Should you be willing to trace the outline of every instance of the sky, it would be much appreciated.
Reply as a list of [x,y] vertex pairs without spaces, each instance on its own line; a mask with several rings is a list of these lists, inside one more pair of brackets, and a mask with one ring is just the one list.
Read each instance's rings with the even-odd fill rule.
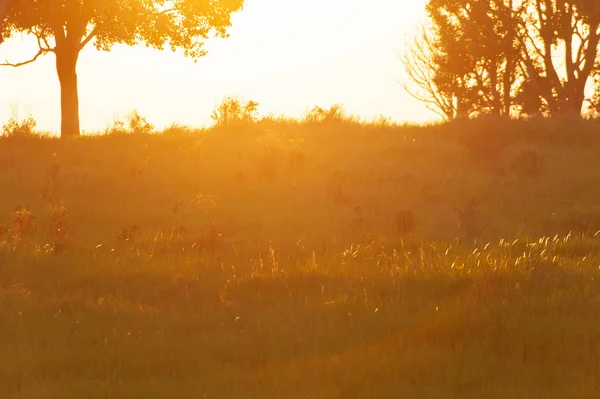
[[[116,119],[121,119],[135,109],[157,127],[165,127],[175,122],[193,126],[209,126],[211,111],[227,96],[237,96],[241,99],[258,101],[260,113],[300,117],[316,105],[324,108],[341,103],[348,112],[370,120],[381,114],[399,122],[424,122],[436,119],[436,115],[406,93],[401,84],[407,79],[400,58],[404,45],[417,23],[423,19],[425,0],[247,0],[245,8],[233,16],[228,39],[210,39],[205,43],[209,54],[195,62],[179,53],[137,47],[115,46],[111,52],[98,52],[90,45],[82,51],[78,66],[81,126],[84,131],[97,131],[105,129]],[[0,124],[14,114],[21,118],[32,115],[42,130],[58,132],[60,125],[60,94],[54,56],[50,54],[29,65],[18,68],[0,67]],[[30,58],[37,50],[30,37],[22,35],[8,40],[0,46],[0,60],[14,62]]]

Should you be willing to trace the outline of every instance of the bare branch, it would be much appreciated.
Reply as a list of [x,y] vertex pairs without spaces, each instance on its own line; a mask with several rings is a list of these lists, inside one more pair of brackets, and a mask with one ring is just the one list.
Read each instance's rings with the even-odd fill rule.
[[0,63],[0,66],[3,66],[18,67],[32,63],[36,61],[40,56],[44,55],[49,52],[53,52],[53,50],[45,49],[40,49],[36,55],[30,59],[29,60],[17,63],[10,63],[7,61],[4,63]]
[[39,49],[39,50],[31,59],[21,62],[15,63],[11,63],[7,61],[4,63],[0,63],[0,66],[20,67],[31,63],[35,62],[39,57],[51,52],[55,52],[55,48],[50,48],[48,41],[45,35],[41,32],[37,32],[33,31],[35,32],[30,32],[36,37]]
[[[456,111],[454,104],[454,97],[448,93],[444,92],[438,88],[435,77],[438,67],[432,56],[435,52],[435,47],[429,32],[423,24],[421,24],[412,40],[407,44],[407,48],[404,54],[400,57],[405,69],[408,79],[407,83],[401,83],[404,89],[409,95],[417,100],[426,104],[427,108],[441,116],[446,120],[450,120],[454,118]],[[415,91],[409,86],[409,82],[414,84]]]

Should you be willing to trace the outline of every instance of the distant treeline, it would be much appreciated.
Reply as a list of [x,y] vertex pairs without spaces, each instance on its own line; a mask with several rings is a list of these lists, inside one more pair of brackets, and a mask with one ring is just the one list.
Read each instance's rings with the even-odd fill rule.
[[556,115],[563,114],[596,116],[600,111],[600,58],[598,49],[600,38],[600,2],[596,0],[428,0],[426,7],[427,18],[408,45],[403,59],[409,78],[405,88],[417,99],[424,102],[447,120],[483,114],[506,116]]

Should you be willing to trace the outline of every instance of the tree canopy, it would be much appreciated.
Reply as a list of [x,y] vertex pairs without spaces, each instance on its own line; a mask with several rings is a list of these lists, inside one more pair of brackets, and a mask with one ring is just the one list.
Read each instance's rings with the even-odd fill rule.
[[7,1],[9,0],[0,0],[0,44],[2,43],[4,39],[2,35],[3,27],[3,21],[5,16],[7,5]]
[[[417,86],[416,97],[437,108],[446,119],[477,114],[515,115],[520,114],[581,114],[586,102],[600,109],[600,96],[586,97],[586,89],[593,85],[600,90],[600,63],[598,50],[600,38],[600,3],[595,0],[427,0],[426,9],[430,29],[419,32],[403,60],[411,82]],[[430,100],[441,93],[447,98],[442,104],[453,103],[452,112]],[[422,79],[415,79],[415,75],[432,77],[426,85]],[[425,63],[423,48],[430,54]],[[426,73],[415,74],[425,69]]]
[[57,71],[61,87],[61,136],[80,135],[76,68],[79,54],[84,47],[92,44],[97,50],[108,51],[116,44],[143,45],[157,49],[182,49],[185,55],[196,59],[207,54],[202,44],[212,35],[227,37],[227,28],[231,26],[231,15],[243,7],[244,0],[6,0],[6,11],[0,29],[2,37],[9,38],[20,31],[37,37],[38,50],[30,59],[7,62],[3,66],[21,66],[33,62],[49,52],[55,54]]

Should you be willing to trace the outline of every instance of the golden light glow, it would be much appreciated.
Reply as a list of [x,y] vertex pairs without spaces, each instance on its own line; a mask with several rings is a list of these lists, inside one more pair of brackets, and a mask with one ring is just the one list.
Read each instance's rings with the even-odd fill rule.
[[[116,47],[109,53],[100,53],[90,46],[82,52],[78,68],[81,121],[83,130],[102,130],[117,116],[123,116],[135,108],[159,128],[175,122],[193,125],[208,125],[210,113],[217,103],[228,94],[258,101],[261,114],[273,113],[300,116],[315,105],[326,107],[341,102],[349,112],[368,118],[383,114],[399,121],[424,121],[436,117],[407,95],[396,81],[404,79],[403,67],[397,54],[402,49],[405,37],[423,15],[424,0],[374,0],[367,2],[359,0],[248,0],[245,9],[234,16],[229,39],[211,40],[207,43],[208,55],[195,63],[179,54],[142,48]],[[54,57],[49,55],[31,65],[16,69],[0,68],[0,121],[6,120],[16,106],[21,117],[31,112],[41,129],[58,131],[60,125],[59,88],[54,65]],[[18,37],[0,45],[0,59],[17,60],[26,59],[36,52],[34,43],[26,37]]]

